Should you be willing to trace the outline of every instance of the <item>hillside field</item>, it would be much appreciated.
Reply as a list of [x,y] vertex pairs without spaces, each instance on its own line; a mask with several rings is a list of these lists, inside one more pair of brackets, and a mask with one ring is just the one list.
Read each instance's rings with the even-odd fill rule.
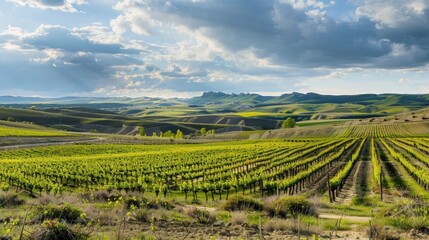
[[[429,189],[429,135],[427,123],[366,124],[358,123],[339,124],[333,134],[314,136],[303,134],[298,137],[272,138],[192,144],[184,144],[174,140],[167,144],[101,144],[85,143],[60,146],[48,146],[0,151],[0,220],[4,223],[0,228],[0,235],[17,238],[22,234],[24,239],[59,227],[60,222],[79,239],[180,239],[188,237],[195,239],[205,238],[220,239],[258,239],[269,236],[271,240],[299,236],[311,239],[357,239],[380,238],[387,236],[394,238],[427,237]],[[310,126],[300,128],[315,133],[311,129],[327,126]],[[49,220],[53,225],[46,225]]]

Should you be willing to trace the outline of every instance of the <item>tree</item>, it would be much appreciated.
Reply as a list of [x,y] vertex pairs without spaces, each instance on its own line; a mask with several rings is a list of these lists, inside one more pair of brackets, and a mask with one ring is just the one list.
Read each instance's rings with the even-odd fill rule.
[[156,132],[153,132],[152,137],[157,137],[157,136]]
[[8,121],[12,122],[16,120],[12,117],[8,117],[7,120]]
[[176,138],[178,139],[182,139],[183,138],[183,134],[179,128],[176,133]]
[[282,124],[282,128],[291,128],[295,127],[295,120],[290,117],[288,117]]
[[140,127],[139,128],[139,132],[140,136],[146,136],[145,130],[143,126],[142,126]]
[[202,136],[205,136],[207,132],[206,128],[201,128],[201,130],[200,131]]
[[173,137],[172,131],[170,130],[166,131],[163,135],[163,137],[169,138]]

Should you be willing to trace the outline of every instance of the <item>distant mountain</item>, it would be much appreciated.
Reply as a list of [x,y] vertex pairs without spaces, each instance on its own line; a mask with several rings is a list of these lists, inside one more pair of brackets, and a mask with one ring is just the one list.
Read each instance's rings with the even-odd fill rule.
[[304,94],[295,92],[286,94],[276,97],[263,96],[258,94],[227,94],[220,92],[205,92],[202,96],[189,99],[187,102],[191,104],[205,105],[208,104],[220,104],[224,105],[227,104],[256,105],[291,104],[289,103],[312,104],[323,104],[327,103],[344,104],[348,103],[352,104],[369,105],[373,104],[394,105],[414,105],[429,106],[429,94],[418,94],[414,95],[406,94],[370,94],[348,95],[325,95],[314,93],[308,93]]
[[205,92],[200,96],[187,99],[170,99],[143,97],[138,98],[122,97],[72,97],[50,98],[26,97],[4,96],[0,96],[0,105],[19,107],[14,105],[49,105],[53,107],[56,105],[69,105],[76,106],[91,105],[95,108],[114,108],[132,106],[157,106],[192,105],[197,105],[201,106],[208,105],[218,105],[226,108],[233,107],[248,107],[289,104],[295,103],[304,104],[326,104],[330,103],[337,104],[357,104],[365,106],[370,105],[399,106],[409,106],[422,107],[429,106],[429,94],[417,94],[413,95],[407,94],[370,94],[348,95],[325,95],[314,93],[300,93],[294,92],[275,97],[271,96],[264,96],[257,94],[244,93],[236,94],[228,94],[221,92]]
[[193,104],[201,105],[212,104],[219,104],[223,105],[228,104],[255,105],[272,99],[275,97],[264,96],[257,94],[242,93],[238,94],[228,94],[220,92],[205,92],[202,96],[198,97],[194,97],[187,100],[188,103]]
[[180,104],[184,104],[183,102],[176,99],[151,98],[149,97],[132,98],[128,97],[76,97],[72,96],[57,98],[26,97],[6,96],[0,96],[0,105],[6,106],[21,107],[19,105],[23,105],[22,107],[27,107],[31,105],[50,107],[66,106],[78,107],[86,105],[92,106],[95,108],[112,108],[132,106],[139,106],[143,105],[154,106],[170,106]]

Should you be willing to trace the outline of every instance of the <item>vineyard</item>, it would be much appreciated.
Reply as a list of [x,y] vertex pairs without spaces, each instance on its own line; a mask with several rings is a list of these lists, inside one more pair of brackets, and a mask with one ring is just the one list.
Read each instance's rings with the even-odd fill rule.
[[346,137],[364,137],[368,136],[375,137],[393,137],[416,136],[425,136],[429,134],[429,124],[425,122],[417,122],[415,123],[389,124],[377,124],[357,125],[349,126],[344,128],[340,131],[338,131],[337,136]]
[[128,145],[87,145],[55,146],[5,151],[0,152],[0,181],[3,189],[14,188],[21,189],[33,194],[61,194],[65,192],[92,190],[120,190],[165,196],[175,194],[182,194],[186,199],[190,194],[195,201],[202,196],[207,200],[227,198],[232,193],[252,194],[257,196],[286,194],[291,195],[300,193],[313,194],[328,187],[330,191],[326,191],[332,201],[339,195],[348,177],[358,161],[362,160],[364,150],[370,152],[372,175],[371,179],[375,182],[373,190],[378,191],[382,183],[384,169],[379,154],[391,156],[398,163],[397,167],[404,169],[422,189],[429,190],[429,138],[366,138],[342,138],[254,141],[241,141],[232,143],[215,143],[195,145],[156,145],[150,146]]

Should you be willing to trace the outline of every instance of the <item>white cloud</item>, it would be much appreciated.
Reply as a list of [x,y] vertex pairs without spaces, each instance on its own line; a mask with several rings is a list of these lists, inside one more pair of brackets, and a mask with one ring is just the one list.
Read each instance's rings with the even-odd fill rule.
[[45,10],[59,10],[59,11],[75,13],[80,12],[74,7],[76,6],[84,4],[89,2],[86,0],[7,0],[5,1],[11,2],[17,5],[22,6],[23,6]]
[[376,0],[378,1],[370,0],[364,0],[363,2],[364,4],[356,9],[356,15],[368,17],[381,25],[380,28],[384,25],[391,27],[396,27],[402,24],[409,22],[415,21],[416,18],[419,18],[424,16],[423,10],[429,6],[429,2],[426,0]]
[[409,83],[411,80],[407,78],[402,78],[397,81],[400,83]]

